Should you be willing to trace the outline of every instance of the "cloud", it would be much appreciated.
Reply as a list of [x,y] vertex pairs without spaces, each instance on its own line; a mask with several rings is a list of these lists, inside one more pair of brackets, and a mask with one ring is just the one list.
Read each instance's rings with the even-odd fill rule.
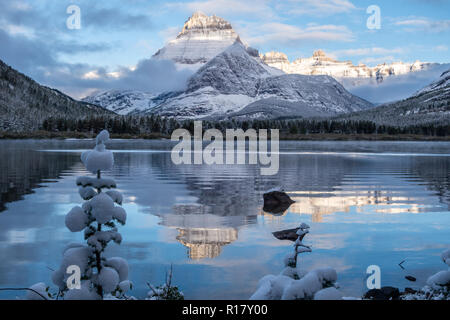
[[367,57],[359,61],[359,64],[372,65],[376,65],[386,63],[390,63],[395,61],[395,60],[394,56],[383,56],[381,57]]
[[394,24],[398,26],[403,27],[404,31],[415,32],[419,30],[423,31],[436,33],[450,31],[450,20],[431,20],[427,18],[409,18],[411,19],[406,19],[395,22]]
[[435,51],[440,52],[444,52],[448,51],[448,47],[445,45],[439,45],[437,46],[436,46],[432,49]]
[[100,7],[97,5],[93,5],[91,1],[87,9],[83,8],[88,6],[81,7],[83,23],[83,27],[92,28],[104,28],[108,30],[123,30],[146,29],[153,28],[154,26],[149,15],[137,13],[137,14],[123,10],[121,7],[111,8]]
[[111,71],[105,68],[97,68],[86,65],[66,65],[66,69],[54,69],[52,73],[46,74],[45,82],[56,85],[61,88],[66,92],[77,98],[81,98],[94,92],[99,91],[115,89],[120,90],[133,90],[151,93],[157,93],[181,90],[185,88],[188,78],[192,75],[192,71],[186,69],[182,70],[178,70],[173,62],[168,60],[144,59],[139,62],[136,67],[131,68],[127,67],[120,67],[116,70]]
[[65,64],[58,60],[58,54],[68,52],[72,53],[87,52],[93,52],[106,51],[110,49],[110,45],[103,43],[81,43],[74,41],[67,41],[56,39],[49,39],[31,38],[21,35],[13,35],[0,28],[0,58],[9,64],[30,76],[38,80],[41,74],[39,70],[46,68],[63,66]]
[[[347,27],[334,25],[312,25],[302,28],[287,24],[272,22],[274,23],[267,23],[259,26],[257,30],[260,32],[256,35],[252,35],[250,30],[247,40],[253,45],[260,45],[266,43],[279,43],[290,46],[295,46],[300,43],[304,44],[305,41],[314,42],[333,41],[350,42],[354,40],[354,35]],[[251,30],[255,30],[252,26]]]
[[325,16],[333,15],[335,14],[348,13],[356,9],[352,2],[345,0],[290,0],[281,2],[277,7],[278,9],[283,10],[286,14],[293,15],[302,15]]
[[82,98],[94,92],[99,91],[116,89],[119,90],[133,90],[151,93],[157,93],[180,90],[184,89],[189,78],[193,72],[189,70],[178,70],[173,62],[166,60],[146,59],[139,62],[135,68],[121,67],[114,71],[104,68],[97,68],[87,65],[80,64],[74,65],[65,65],[59,68],[52,68],[50,72],[46,72],[43,76],[45,84],[56,86],[65,92],[77,98]]
[[439,78],[442,73],[450,68],[450,64],[436,64],[425,70],[413,72],[403,75],[386,77],[381,84],[376,84],[374,79],[360,79],[355,84],[354,79],[346,79],[342,80],[344,86],[349,92],[374,103],[383,103],[401,100],[409,97],[417,91]]
[[265,0],[242,1],[236,0],[209,0],[205,1],[180,2],[170,3],[166,5],[169,8],[178,10],[180,9],[190,14],[194,12],[199,11],[209,15],[213,14],[226,16],[228,15],[250,17],[254,18],[254,17],[266,19],[270,19],[276,17],[277,15],[273,8],[270,5],[271,1]]
[[[65,22],[68,16],[65,10],[68,4],[60,2],[50,5],[46,3],[0,1],[2,8],[0,12],[0,58],[6,63],[44,85],[57,88],[77,98],[83,95],[88,91],[113,88],[120,89],[131,89],[149,91],[179,88],[187,78],[188,72],[184,71],[180,72],[169,62],[151,62],[144,60],[139,63],[134,70],[124,67],[118,67],[118,70],[110,70],[86,63],[75,63],[67,59],[61,60],[61,56],[99,52],[106,52],[120,46],[112,41],[106,43],[98,41],[87,42],[81,37],[68,36]],[[134,13],[121,7],[110,7],[82,0],[75,3],[81,7],[82,21],[82,32],[94,27],[96,31],[153,28],[151,21],[144,13]]]
[[177,70],[175,65],[172,61],[141,60],[133,70],[127,67],[120,67],[116,70],[110,70],[83,63],[71,63],[63,62],[58,59],[58,53],[64,52],[91,51],[108,50],[101,44],[84,44],[62,41],[55,43],[51,41],[42,41],[38,39],[31,39],[21,36],[12,36],[3,30],[0,30],[0,56],[3,61],[34,79],[40,83],[51,87],[55,87],[78,99],[88,92],[110,89],[130,89],[148,92],[158,92],[182,89],[192,72],[187,70]]
[[401,48],[395,48],[391,49],[378,47],[371,47],[369,48],[365,48],[347,49],[334,51],[331,53],[338,57],[345,56],[355,56],[376,55],[397,54],[401,54],[405,52],[405,49]]
[[72,3],[80,7],[82,29],[111,32],[111,30],[118,31],[129,30],[152,29],[154,27],[150,13],[140,7],[133,9],[134,7],[114,6],[114,3],[102,2],[95,2],[87,0],[79,0],[75,2],[21,2],[15,3],[11,1],[4,0],[0,0],[0,6],[2,9],[0,12],[0,24],[16,25],[33,30],[37,34],[45,35],[51,32],[52,37],[60,36],[67,31],[66,27],[66,21],[69,16],[66,12],[67,7]]
[[110,75],[104,72],[102,74],[100,86],[101,85],[108,88],[125,89],[135,90],[155,93],[168,91],[181,90],[185,88],[187,80],[192,74],[192,71],[186,69],[178,70],[174,62],[167,60],[146,59],[140,61],[136,67],[132,70],[128,68],[122,68],[118,71],[119,77]]

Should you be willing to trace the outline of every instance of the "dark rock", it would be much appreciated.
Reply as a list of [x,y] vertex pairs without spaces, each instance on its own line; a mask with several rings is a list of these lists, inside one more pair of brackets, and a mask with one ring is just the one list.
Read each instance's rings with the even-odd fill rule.
[[405,279],[410,280],[408,281],[415,282],[416,280],[416,278],[412,276],[405,276]]
[[418,291],[411,288],[407,287],[404,292],[408,294],[414,294],[418,292]]
[[299,236],[295,233],[300,229],[298,228],[294,228],[296,229],[290,229],[274,232],[273,233],[273,234],[277,239],[282,240],[286,240],[295,241],[298,237]]
[[366,293],[363,298],[367,299],[378,300],[397,300],[400,296],[400,292],[398,288],[397,288],[386,286],[387,287],[383,287],[380,289],[372,289],[367,292]]
[[263,195],[264,201],[264,205],[263,210],[266,212],[274,214],[282,214],[289,208],[291,204],[295,202],[284,192],[280,191],[273,191],[266,193]]
[[387,287],[383,287],[379,290],[381,290],[383,294],[389,298],[391,298],[394,300],[399,298],[400,294],[400,293],[399,289],[394,287],[386,286]]
[[371,290],[367,291],[363,297],[364,299],[381,300],[387,300],[386,296],[384,295],[380,289],[369,289]]

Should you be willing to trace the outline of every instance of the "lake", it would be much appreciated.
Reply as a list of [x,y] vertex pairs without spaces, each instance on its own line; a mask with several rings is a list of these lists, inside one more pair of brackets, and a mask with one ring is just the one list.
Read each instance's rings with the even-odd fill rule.
[[[300,255],[300,262],[306,270],[328,266],[337,269],[340,289],[346,296],[361,296],[366,290],[366,268],[372,264],[381,267],[381,285],[418,288],[424,285],[428,276],[446,268],[440,259],[440,253],[450,247],[450,142],[280,142],[280,170],[276,176],[261,176],[258,165],[209,166],[205,165],[173,165],[170,155],[171,141],[112,140],[106,146],[115,152],[115,165],[113,170],[102,175],[114,178],[124,197],[124,207],[128,214],[127,224],[119,228],[123,238],[122,245],[109,245],[106,255],[123,257],[129,261],[134,296],[144,298],[148,289],[146,283],[162,284],[168,269],[173,265],[174,283],[180,287],[187,299],[248,299],[256,289],[258,280],[268,274],[279,274],[283,268],[283,256],[292,250],[292,242],[277,240],[271,232],[297,227],[303,221],[312,227],[303,242],[312,246],[312,253]],[[59,266],[63,249],[69,242],[83,242],[82,233],[70,233],[64,223],[65,214],[74,206],[82,203],[75,181],[77,176],[88,174],[80,161],[81,150],[93,148],[92,140],[40,140],[6,141],[0,141],[0,287],[24,287],[43,281],[50,285],[51,271]],[[277,216],[264,212],[262,196],[265,191],[281,185],[295,201],[285,214]],[[2,291],[0,298],[13,299],[23,293]],[[404,278],[408,275],[416,277],[418,282],[411,283]]]

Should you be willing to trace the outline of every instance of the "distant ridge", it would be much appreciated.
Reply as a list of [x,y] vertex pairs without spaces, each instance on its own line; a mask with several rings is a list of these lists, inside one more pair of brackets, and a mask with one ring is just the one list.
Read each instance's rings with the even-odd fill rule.
[[380,64],[374,67],[370,67],[362,64],[356,66],[350,61],[339,61],[328,57],[323,50],[318,50],[314,52],[312,57],[306,58],[300,58],[290,62],[285,54],[280,52],[270,52],[260,55],[262,60],[268,65],[279,69],[289,74],[318,75],[328,75],[337,78],[374,78],[380,84],[386,77],[402,75],[427,69],[436,64],[417,61],[411,63],[397,62]]

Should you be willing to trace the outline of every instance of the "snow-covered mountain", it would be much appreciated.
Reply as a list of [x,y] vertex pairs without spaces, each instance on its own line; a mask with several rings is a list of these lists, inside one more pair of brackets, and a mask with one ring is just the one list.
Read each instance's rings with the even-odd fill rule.
[[312,57],[306,58],[299,58],[292,62],[289,61],[286,54],[278,52],[270,52],[265,54],[261,54],[261,59],[268,65],[279,69],[289,74],[318,75],[328,75],[338,79],[343,78],[374,78],[379,83],[383,81],[386,77],[405,74],[418,71],[425,70],[434,64],[417,61],[413,63],[396,62],[388,64],[380,64],[374,67],[369,67],[363,64],[356,66],[350,61],[339,61],[328,57],[323,50],[318,50],[314,52]]
[[365,109],[372,106],[369,102],[354,96],[348,92],[334,79],[328,76],[315,76],[287,75],[276,69],[269,67],[258,58],[251,56],[245,46],[238,39],[234,44],[218,55],[197,71],[189,80],[185,91],[173,94],[163,101],[158,96],[159,104],[148,112],[179,119],[205,118],[212,119],[218,119],[239,117],[258,118],[278,118],[285,117],[326,116]]
[[137,91],[129,90],[110,90],[96,93],[83,99],[83,101],[89,103],[105,107],[110,110],[116,113],[124,115],[131,114],[136,114],[142,112],[148,111],[151,106],[151,100],[157,96],[154,94]]
[[237,33],[233,29],[230,23],[223,19],[214,15],[208,16],[200,12],[196,12],[185,23],[182,30],[175,39],[171,41],[164,47],[154,54],[153,58],[158,59],[172,60],[178,64],[187,65],[204,64],[213,58],[235,42],[238,37]]
[[368,110],[345,115],[339,118],[354,120],[367,120],[382,124],[397,126],[421,125],[446,126],[450,125],[450,69],[441,74],[439,79],[415,93],[410,97],[406,99],[392,103],[382,105],[376,108]]
[[447,100],[450,92],[450,69],[444,72],[443,72],[439,79],[435,81],[429,85],[420,90],[414,95],[415,97],[420,96],[424,94],[431,93],[435,93],[435,98],[437,98],[441,96],[443,97],[447,97]]

